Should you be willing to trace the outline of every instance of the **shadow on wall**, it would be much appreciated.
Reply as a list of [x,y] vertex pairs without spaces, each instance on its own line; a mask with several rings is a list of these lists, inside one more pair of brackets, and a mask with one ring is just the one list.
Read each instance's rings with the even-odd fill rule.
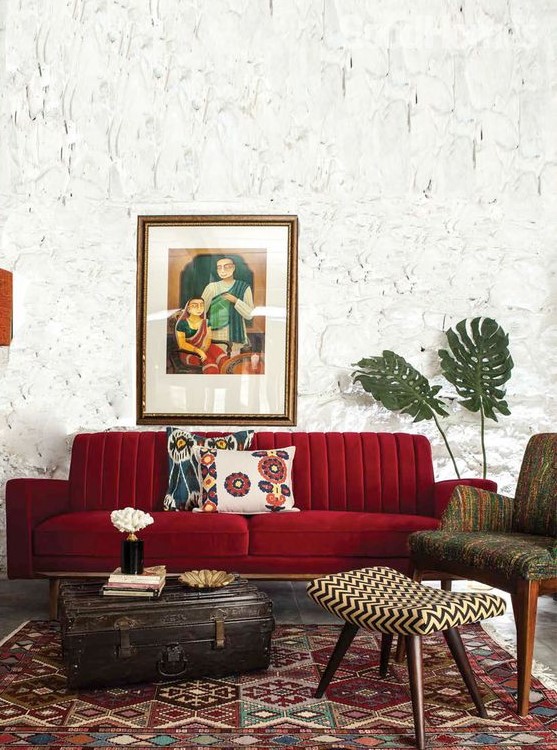
[[68,472],[70,453],[73,435],[67,436],[64,423],[59,416],[45,411],[17,410],[17,430],[5,430],[3,437],[3,462],[6,475],[3,482],[18,476],[34,474],[38,476],[55,478],[59,476],[66,477]]

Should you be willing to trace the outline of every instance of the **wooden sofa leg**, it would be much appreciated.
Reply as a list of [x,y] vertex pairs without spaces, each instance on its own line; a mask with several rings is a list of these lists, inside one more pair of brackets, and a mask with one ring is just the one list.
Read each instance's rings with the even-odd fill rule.
[[539,582],[520,579],[511,597],[517,634],[517,711],[519,716],[527,716],[529,711],[529,699],[536,624],[537,607],[539,592]]
[[57,619],[58,613],[58,598],[60,586],[60,578],[49,578],[49,613],[50,619],[54,620]]

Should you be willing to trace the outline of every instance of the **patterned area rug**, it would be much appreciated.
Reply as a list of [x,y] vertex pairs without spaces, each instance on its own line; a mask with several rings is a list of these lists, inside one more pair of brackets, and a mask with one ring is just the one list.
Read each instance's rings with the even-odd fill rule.
[[[60,635],[55,622],[30,622],[21,627],[0,646],[0,748],[196,748],[233,748],[240,750],[293,748],[338,750],[415,748],[412,715],[406,668],[393,662],[387,678],[378,678],[378,639],[369,633],[359,632],[323,699],[313,698],[320,674],[341,631],[335,626],[279,626],[274,633],[271,669],[223,678],[143,685],[118,689],[68,691],[61,661]],[[557,693],[533,680],[531,715],[520,719],[514,711],[515,660],[477,625],[460,629],[488,711],[488,719],[479,719],[441,636],[424,639],[425,700],[428,750],[440,748],[522,748],[538,745],[546,750],[557,747]]]

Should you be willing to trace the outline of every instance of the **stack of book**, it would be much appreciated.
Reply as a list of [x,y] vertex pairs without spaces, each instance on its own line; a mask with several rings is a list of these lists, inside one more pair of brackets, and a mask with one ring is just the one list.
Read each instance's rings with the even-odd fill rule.
[[119,567],[110,575],[107,583],[102,586],[101,592],[103,596],[124,596],[154,598],[159,597],[165,584],[166,570],[165,565],[145,568],[143,573],[134,575],[123,574]]

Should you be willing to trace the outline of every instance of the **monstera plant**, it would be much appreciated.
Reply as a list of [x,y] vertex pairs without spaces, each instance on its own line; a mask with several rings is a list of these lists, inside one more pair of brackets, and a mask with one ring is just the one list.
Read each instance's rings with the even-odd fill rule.
[[[473,412],[480,412],[480,432],[484,479],[487,473],[487,464],[485,446],[485,418],[497,420],[496,412],[509,416],[510,411],[505,400],[505,384],[509,379],[514,365],[508,349],[508,336],[497,322],[490,318],[475,318],[462,320],[446,332],[448,348],[438,350],[442,374],[455,388],[463,407]],[[360,360],[356,365],[359,369],[352,373],[354,382],[360,382],[364,389],[391,411],[399,411],[414,417],[414,422],[433,419],[443,439],[452,461],[456,474],[461,477],[453,454],[439,419],[448,415],[447,401],[439,396],[440,385],[432,386],[427,379],[401,356],[386,349],[381,355]]]

